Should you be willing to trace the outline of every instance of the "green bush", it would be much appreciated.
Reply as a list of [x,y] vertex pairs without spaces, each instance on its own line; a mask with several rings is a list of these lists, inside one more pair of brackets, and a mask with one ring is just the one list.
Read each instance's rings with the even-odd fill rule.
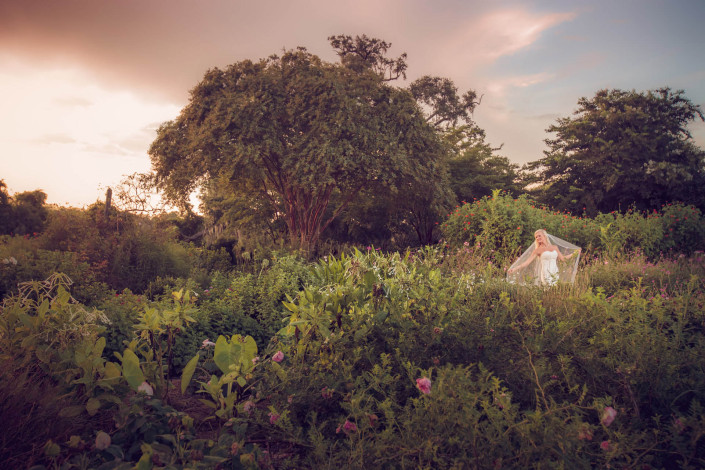
[[631,209],[624,213],[599,214],[593,218],[552,211],[546,207],[539,206],[523,195],[516,199],[496,190],[492,195],[457,207],[441,225],[444,238],[449,245],[456,247],[466,244],[477,247],[483,257],[505,264],[510,263],[532,243],[535,230],[542,228],[555,235],[583,248],[584,253],[589,254],[595,250],[613,258],[638,251],[653,259],[668,253],[682,253],[688,255],[705,248],[705,221],[699,209],[678,203],[665,205],[659,212],[643,213]]

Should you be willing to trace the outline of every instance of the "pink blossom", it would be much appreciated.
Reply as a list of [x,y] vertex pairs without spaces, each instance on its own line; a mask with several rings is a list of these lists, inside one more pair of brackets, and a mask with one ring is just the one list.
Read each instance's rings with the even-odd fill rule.
[[334,390],[332,389],[328,389],[327,387],[323,387],[321,390],[321,396],[326,399],[328,399],[332,398]]
[[356,424],[346,419],[345,423],[342,425],[337,427],[336,429],[336,433],[344,432],[347,436],[350,432],[354,432],[358,430]]
[[145,380],[137,389],[138,392],[142,392],[149,396],[153,396],[153,389]]
[[600,445],[601,449],[605,451],[609,451],[610,449],[610,442],[606,440],[604,441],[602,441]]
[[206,338],[207,339],[203,340],[201,348],[204,349],[204,348],[213,347],[215,346],[215,343]]
[[589,429],[582,429],[578,434],[578,438],[581,440],[591,441],[593,437],[592,431]]
[[281,415],[273,412],[270,412],[269,415],[270,424],[274,425],[279,418],[280,416]]
[[605,427],[610,426],[616,417],[617,416],[617,412],[614,408],[607,406],[604,410],[601,418],[601,422]]
[[357,427],[355,423],[351,422],[348,420],[346,420],[343,426],[343,430],[347,432],[352,432],[357,431]]
[[258,356],[257,356],[252,359],[252,365],[257,364],[258,360],[259,362],[260,357]]
[[284,353],[281,351],[277,351],[272,358],[273,361],[278,363],[282,361],[284,358]]
[[419,390],[424,394],[430,394],[431,390],[431,380],[425,377],[423,377],[419,379],[416,379],[416,385]]
[[249,400],[243,403],[243,409],[245,413],[250,414],[251,412],[255,407],[255,403]]

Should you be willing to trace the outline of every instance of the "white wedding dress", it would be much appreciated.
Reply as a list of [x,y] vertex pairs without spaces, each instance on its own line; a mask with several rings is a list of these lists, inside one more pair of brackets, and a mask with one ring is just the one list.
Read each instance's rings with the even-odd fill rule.
[[559,276],[559,269],[557,263],[558,253],[555,251],[545,251],[540,255],[541,261],[540,280],[540,284],[553,286],[558,282]]
[[[510,267],[507,273],[507,281],[521,285],[553,286],[559,283],[573,283],[576,275],[580,256],[580,248],[553,235],[546,233],[548,240],[548,245],[554,247],[558,250],[545,251],[538,256],[533,257],[534,252],[537,248],[535,240]],[[559,251],[567,260],[559,264],[557,260]]]

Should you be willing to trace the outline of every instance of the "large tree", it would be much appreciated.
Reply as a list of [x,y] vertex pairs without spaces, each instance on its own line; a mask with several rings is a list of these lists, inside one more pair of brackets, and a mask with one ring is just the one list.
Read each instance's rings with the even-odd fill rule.
[[328,63],[300,48],[259,62],[246,60],[222,69],[211,69],[191,92],[190,102],[175,120],[162,125],[150,150],[156,184],[171,202],[186,204],[189,196],[196,187],[217,181],[220,189],[229,186],[233,192],[272,208],[271,216],[284,218],[292,246],[310,249],[331,221],[367,186],[394,191],[399,181],[426,179],[439,153],[437,135],[425,120],[414,98],[408,91],[386,85],[381,75],[369,69]]
[[702,206],[705,183],[705,153],[695,145],[687,126],[692,121],[703,118],[702,110],[685,97],[683,91],[672,91],[669,87],[645,92],[610,90],[601,90],[591,99],[581,98],[573,117],[561,118],[547,130],[557,136],[545,141],[549,148],[543,158],[526,166],[540,185],[536,193],[542,201],[560,209],[591,214],[635,207],[642,210],[658,207],[668,201],[677,200]]

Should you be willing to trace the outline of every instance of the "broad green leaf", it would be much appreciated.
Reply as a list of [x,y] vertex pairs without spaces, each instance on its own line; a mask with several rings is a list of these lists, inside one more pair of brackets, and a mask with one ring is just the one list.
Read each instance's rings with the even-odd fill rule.
[[140,367],[139,360],[133,351],[129,349],[126,349],[123,354],[123,360],[122,364],[123,368],[123,375],[132,389],[136,391],[139,386],[145,381],[144,375]]
[[104,379],[115,379],[121,376],[121,372],[120,368],[116,363],[112,362],[106,362],[104,372]]
[[94,356],[98,356],[98,357],[102,356],[103,351],[106,345],[106,338],[104,337],[100,337],[96,342],[93,348],[92,352]]
[[200,355],[197,353],[187,364],[184,369],[182,374],[181,381],[181,393],[184,394],[191,380],[196,368]]
[[59,417],[66,417],[70,418],[79,416],[84,410],[84,406],[77,405],[75,406],[70,406],[62,408],[59,412]]
[[96,398],[91,398],[87,401],[86,405],[86,409],[88,413],[90,416],[94,416],[100,407],[101,405],[100,401]]
[[239,351],[236,351],[224,336],[220,335],[216,341],[214,352],[214,361],[215,363],[223,373],[228,373],[230,369],[230,364],[231,364],[239,360]]

